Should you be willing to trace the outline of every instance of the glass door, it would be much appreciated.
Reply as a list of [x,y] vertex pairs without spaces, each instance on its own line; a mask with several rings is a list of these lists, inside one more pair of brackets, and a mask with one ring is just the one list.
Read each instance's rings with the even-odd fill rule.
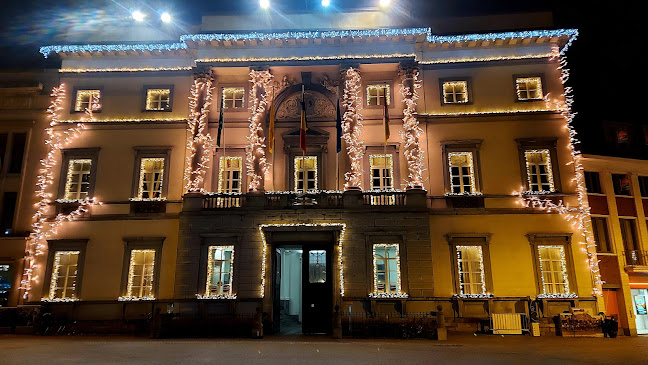
[[327,334],[331,333],[332,325],[332,279],[331,252],[331,246],[317,245],[307,245],[303,245],[303,250],[302,263],[303,267],[302,284],[302,311],[303,315],[302,332],[306,334]]

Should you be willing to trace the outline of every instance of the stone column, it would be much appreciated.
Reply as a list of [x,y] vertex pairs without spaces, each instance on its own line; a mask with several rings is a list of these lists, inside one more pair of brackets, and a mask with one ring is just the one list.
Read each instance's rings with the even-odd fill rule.
[[184,193],[202,193],[204,190],[204,179],[209,166],[213,148],[213,139],[209,133],[208,126],[208,118],[210,106],[212,101],[213,81],[211,73],[206,70],[200,70],[194,74],[194,80],[189,101],[189,110],[186,159],[184,177],[185,184]]
[[344,140],[350,165],[350,169],[345,174],[345,190],[362,190],[362,181],[364,148],[364,144],[361,137],[363,131],[362,116],[360,113],[362,106],[362,102],[360,94],[362,85],[359,71],[357,67],[350,66],[342,67],[342,78],[344,81],[343,104],[344,114],[342,118],[342,139]]
[[250,133],[247,138],[248,144],[246,148],[246,167],[248,171],[248,190],[252,193],[264,193],[264,177],[269,171],[269,164],[266,158],[266,138],[262,127],[270,101],[270,96],[268,92],[273,77],[270,73],[267,67],[263,68],[251,68],[249,75],[251,84],[249,95],[249,99],[252,104],[249,120],[249,129]]
[[408,175],[406,179],[408,189],[423,189],[423,174],[425,170],[424,155],[424,151],[421,149],[419,137],[423,132],[415,115],[416,111],[417,101],[419,97],[417,90],[421,86],[418,78],[419,72],[416,63],[401,63],[399,67],[399,73],[402,81],[400,87],[400,91],[403,97],[403,101],[405,105],[403,112],[403,131],[402,135],[407,163],[408,169]]

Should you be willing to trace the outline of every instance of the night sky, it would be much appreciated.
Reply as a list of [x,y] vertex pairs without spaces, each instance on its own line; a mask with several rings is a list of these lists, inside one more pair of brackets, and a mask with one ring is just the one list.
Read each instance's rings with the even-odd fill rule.
[[[488,15],[535,11],[551,11],[554,15],[554,28],[579,28],[580,36],[567,53],[571,72],[570,85],[574,87],[575,109],[579,114],[576,123],[584,142],[583,149],[587,152],[594,151],[601,142],[602,121],[646,123],[646,117],[638,113],[645,87],[641,75],[645,64],[639,50],[646,47],[639,40],[641,19],[637,1],[627,2],[621,1],[609,2],[566,0],[513,1],[509,0],[391,0],[395,5],[417,9],[414,13],[427,17]],[[247,14],[258,11],[258,0],[201,1],[193,0],[143,1],[77,0],[20,0],[5,4],[0,17],[0,53],[0,69],[6,70],[31,68],[58,67],[56,59],[44,60],[38,53],[38,46],[60,43],[58,36],[71,26],[77,29],[97,28],[107,23],[129,25],[129,8],[142,8],[150,10],[167,9],[174,15],[178,33],[191,29],[191,25],[200,24],[200,15],[221,13],[228,14]],[[319,0],[272,0],[274,9],[284,12],[319,12]],[[361,9],[369,7],[378,0],[332,0],[332,4],[341,10]]]

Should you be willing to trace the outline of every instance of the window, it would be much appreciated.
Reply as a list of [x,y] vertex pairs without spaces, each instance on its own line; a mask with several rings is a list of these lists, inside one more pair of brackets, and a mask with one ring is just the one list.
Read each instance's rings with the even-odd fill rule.
[[2,171],[8,173],[21,173],[27,139],[27,133],[4,133],[0,135],[0,166]]
[[242,177],[242,157],[222,156],[220,159],[219,184],[218,191],[222,193],[241,193]]
[[232,296],[233,269],[234,253],[234,246],[210,246],[208,252],[208,263],[206,289],[206,296]]
[[629,132],[624,128],[617,128],[616,131],[616,143],[619,144],[628,144],[630,143]]
[[138,199],[161,199],[163,194],[162,188],[164,176],[164,167],[165,157],[157,157],[155,158],[141,158],[140,165],[140,174],[138,188]]
[[230,109],[236,109],[244,107],[244,101],[245,89],[242,87],[232,87],[230,88],[223,88],[222,95],[222,104],[223,108]]
[[83,112],[87,109],[91,111],[96,112],[101,110],[101,91],[96,89],[92,90],[77,90],[74,111],[79,112]]
[[49,296],[49,300],[58,299],[76,299],[77,295],[77,277],[80,251],[57,251],[55,253],[50,283]]
[[567,266],[564,246],[542,245],[537,246],[538,254],[538,261],[540,266],[541,278],[543,294],[547,295],[556,294],[569,294],[570,290],[567,270]]
[[443,95],[443,104],[460,104],[469,102],[468,93],[468,86],[467,81],[448,81],[442,83]]
[[392,294],[401,294],[400,265],[399,244],[373,244],[373,251],[374,277],[374,296],[382,296]]
[[146,92],[146,104],[145,109],[148,111],[167,111],[171,110],[171,89],[167,88],[149,88]]
[[588,193],[595,194],[602,194],[602,191],[600,181],[600,176],[598,172],[590,172],[586,171],[585,170],[584,175],[586,186]]
[[542,82],[540,77],[525,77],[523,78],[516,78],[516,85],[517,99],[521,101],[543,100]]
[[481,246],[456,246],[458,276],[459,280],[460,295],[473,295],[486,294],[486,286],[484,270],[484,266],[482,248]]
[[152,249],[134,249],[130,251],[130,255],[128,277],[128,282],[126,294],[127,297],[136,298],[154,299],[155,260],[156,250]]
[[475,178],[472,152],[448,152],[448,163],[450,183],[451,194],[466,194],[477,193],[475,186]]
[[637,229],[635,219],[628,219],[620,218],[619,220],[621,229],[622,239],[624,250],[626,254],[626,259],[628,264],[632,265],[637,263],[636,260],[632,260],[636,257],[636,253],[639,248],[639,243],[637,233]]
[[602,253],[609,253],[613,252],[609,236],[606,217],[591,217],[592,230],[597,247],[597,252]]
[[373,85],[368,85],[366,90],[367,96],[367,106],[374,106],[385,105],[385,103],[390,106],[390,86],[387,84],[377,84]]
[[309,283],[326,283],[326,250],[309,250]]
[[542,150],[528,150],[524,152],[524,154],[526,165],[527,178],[529,191],[534,192],[554,192],[555,190],[551,161],[550,152],[547,148]]
[[371,183],[371,190],[388,190],[393,189],[393,158],[391,154],[382,154],[380,155],[370,155]]
[[68,162],[68,167],[64,199],[69,200],[81,200],[89,198],[90,184],[90,180],[92,161],[91,159],[70,159]]
[[638,180],[640,191],[641,196],[644,197],[648,197],[648,176],[638,176]]
[[0,264],[0,307],[4,307],[8,306],[9,294],[11,290],[12,284],[12,276],[10,272],[11,268],[9,264]]
[[295,191],[300,192],[314,190],[318,190],[317,161],[317,156],[296,156],[294,162],[294,169]]
[[615,195],[626,196],[632,196],[631,189],[630,180],[630,176],[626,174],[611,174],[612,178],[614,190]]
[[5,192],[3,195],[2,206],[0,220],[0,235],[9,235],[13,233],[13,225],[15,214],[18,192]]

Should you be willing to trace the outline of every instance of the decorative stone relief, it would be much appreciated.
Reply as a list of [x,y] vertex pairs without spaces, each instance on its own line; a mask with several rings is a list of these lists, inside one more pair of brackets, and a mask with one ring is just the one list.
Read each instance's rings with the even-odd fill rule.
[[[314,119],[334,119],[336,114],[335,106],[330,101],[327,97],[318,92],[306,90],[304,96],[306,107],[306,112],[307,118]],[[301,117],[301,92],[298,92],[291,95],[281,104],[277,110],[276,117],[279,120],[299,120]]]

